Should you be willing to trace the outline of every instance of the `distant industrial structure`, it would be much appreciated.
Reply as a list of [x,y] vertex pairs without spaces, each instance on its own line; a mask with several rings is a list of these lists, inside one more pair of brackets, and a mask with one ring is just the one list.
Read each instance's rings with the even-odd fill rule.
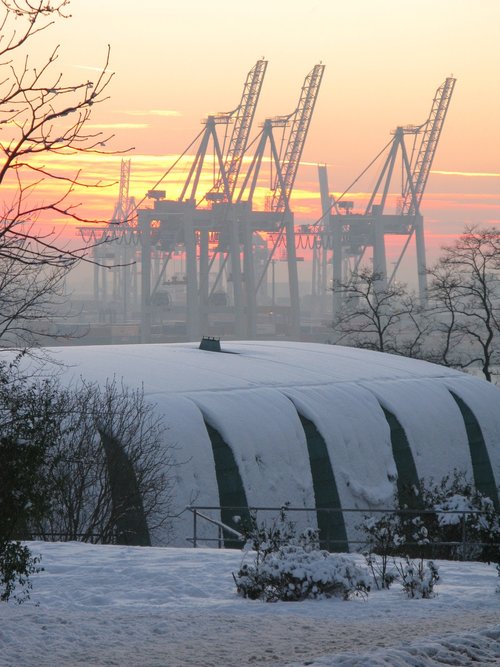
[[[333,284],[348,282],[370,249],[374,268],[389,283],[393,280],[412,237],[416,238],[418,286],[421,298],[425,300],[425,247],[420,206],[455,84],[455,78],[448,78],[437,90],[428,120],[420,126],[399,126],[393,134],[384,163],[365,211],[357,214],[348,198],[336,200],[329,194],[326,167],[318,167],[323,216],[315,225],[295,227],[290,200],[322,80],[325,65],[317,63],[304,79],[297,106],[291,113],[266,119],[257,137],[250,143],[249,139],[268,63],[261,58],[247,74],[239,104],[233,111],[209,115],[195,141],[197,148],[178,199],[166,199],[166,191],[155,188],[146,193],[152,206],[137,205],[129,193],[131,160],[122,160],[118,201],[107,227],[80,228],[83,239],[94,246],[93,296],[102,322],[107,322],[106,305],[114,303],[113,322],[136,324],[137,338],[144,343],[158,339],[158,326],[178,339],[198,340],[202,334],[251,339],[280,333],[285,338],[300,339],[301,329],[297,247],[310,249],[312,261],[311,298],[323,303]],[[388,275],[384,237],[393,234],[406,237],[400,256]],[[288,292],[285,304],[276,302],[274,272],[277,258],[286,263]],[[401,161],[402,185],[396,213],[386,213],[397,161]],[[263,180],[263,164],[270,184],[264,208],[258,211],[254,203],[256,189]],[[209,168],[213,174],[210,190],[201,192],[202,174]],[[182,257],[182,272],[173,269],[175,257]],[[319,310],[322,318],[332,317],[332,308]],[[412,149],[406,147],[407,137],[414,139]],[[334,299],[333,312],[340,306]],[[254,145],[253,156],[247,155]]]
[[[428,119],[422,124],[396,127],[386,157],[367,205],[363,213],[353,212],[354,202],[348,200],[334,201],[329,194],[326,167],[319,167],[319,176],[323,216],[316,230],[318,241],[314,244],[315,254],[315,270],[313,284],[317,294],[327,290],[327,276],[328,252],[332,254],[333,284],[347,284],[357,270],[368,248],[372,248],[373,271],[380,274],[382,282],[391,283],[394,279],[413,235],[416,243],[417,274],[419,295],[422,300],[426,300],[426,260],[423,221],[420,206],[449,106],[456,79],[449,76],[436,92]],[[406,238],[398,258],[390,274],[387,270],[385,239],[389,235],[398,235]],[[401,163],[401,192],[395,213],[386,213],[387,204],[398,158]],[[406,146],[406,137],[411,137],[414,141],[410,150]],[[334,297],[341,298],[340,292],[334,293]],[[334,312],[340,306],[334,302]]]

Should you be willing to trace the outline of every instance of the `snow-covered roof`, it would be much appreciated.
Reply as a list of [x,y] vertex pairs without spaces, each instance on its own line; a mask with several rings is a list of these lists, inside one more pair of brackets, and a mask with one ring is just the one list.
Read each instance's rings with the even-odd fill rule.
[[144,384],[145,394],[160,394],[241,389],[261,387],[310,386],[334,383],[427,378],[451,378],[464,375],[453,370],[422,361],[360,349],[312,343],[282,342],[253,342],[222,342],[222,353],[200,350],[198,343],[96,346],[83,346],[51,348],[50,353],[59,362],[68,366],[69,373],[75,377],[88,374],[99,382],[115,375],[131,385]]
[[[480,426],[485,449],[481,455],[490,461],[493,479],[500,480],[500,391],[491,384],[454,370],[422,361],[360,349],[312,343],[254,342],[222,342],[222,352],[200,350],[197,343],[173,344],[65,347],[49,349],[51,355],[60,365],[61,378],[66,384],[83,379],[103,384],[113,377],[132,388],[143,386],[146,399],[151,402],[166,424],[168,441],[175,444],[180,465],[175,496],[178,510],[196,500],[197,505],[214,506],[222,505],[209,426],[217,431],[230,449],[250,506],[279,506],[288,501],[295,507],[314,508],[316,500],[304,421],[312,423],[323,440],[331,465],[342,508],[387,507],[391,504],[399,472],[395,460],[393,435],[386,415],[391,412],[405,434],[418,477],[440,479],[457,468],[472,478],[474,470],[469,433],[456,396],[467,405]],[[354,514],[345,519],[349,540],[354,533]],[[187,524],[180,526],[179,534],[187,535]],[[189,521],[185,516],[178,523]]]

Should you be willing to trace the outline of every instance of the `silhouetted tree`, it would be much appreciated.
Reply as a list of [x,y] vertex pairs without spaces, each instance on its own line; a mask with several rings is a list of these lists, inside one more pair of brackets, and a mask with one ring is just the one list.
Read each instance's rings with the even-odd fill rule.
[[443,249],[443,254],[434,268],[430,271],[429,304],[430,313],[436,321],[436,333],[435,340],[439,341],[435,352],[437,361],[446,365],[464,369],[479,365],[486,380],[492,381],[494,366],[500,363],[499,341],[500,329],[500,233],[494,228],[467,227],[464,232],[454,244]]
[[[58,46],[54,48],[42,62],[33,63],[30,54],[31,45],[38,35],[51,27],[56,19],[67,19],[68,0],[0,0],[0,186],[2,195],[0,202],[0,344],[23,346],[32,344],[40,320],[49,318],[62,293],[62,282],[67,273],[79,261],[86,258],[86,249],[65,247],[55,232],[42,233],[39,223],[54,216],[84,221],[78,214],[78,208],[69,201],[75,186],[94,187],[102,184],[86,182],[80,173],[62,173],[51,166],[51,157],[102,151],[107,138],[87,127],[93,107],[105,99],[104,92],[112,75],[107,73],[109,50],[102,71],[94,80],[66,84],[57,68]],[[47,195],[46,185],[52,185],[51,195]]]
[[422,348],[429,325],[415,296],[401,283],[385,284],[380,274],[364,268],[347,282],[334,285],[333,290],[340,294],[341,310],[333,320],[334,343],[414,357],[423,355]]
[[[67,18],[68,0],[0,0],[0,345],[22,347],[33,344],[39,320],[50,318],[54,304],[62,292],[62,282],[66,274],[78,261],[86,259],[86,249],[64,247],[54,232],[41,233],[39,223],[54,216],[83,221],[69,198],[76,186],[91,187],[101,184],[85,182],[80,173],[61,173],[51,166],[50,157],[101,151],[105,140],[101,133],[90,130],[88,124],[93,106],[105,99],[104,92],[112,76],[107,73],[109,49],[101,72],[94,81],[66,83],[56,66],[58,58],[57,45],[43,61],[32,62],[32,41],[53,25],[55,20]],[[36,567],[36,560],[25,545],[13,539],[13,535],[34,520],[46,501],[41,465],[46,465],[47,439],[54,424],[50,417],[53,407],[40,392],[37,405],[30,402],[32,390],[13,376],[11,367],[4,365],[1,369],[2,397],[2,428],[0,435],[0,598],[9,599],[16,581],[29,584],[29,575]],[[47,195],[46,185],[56,186],[51,191],[59,194]],[[34,411],[33,415],[26,414],[29,405]]]

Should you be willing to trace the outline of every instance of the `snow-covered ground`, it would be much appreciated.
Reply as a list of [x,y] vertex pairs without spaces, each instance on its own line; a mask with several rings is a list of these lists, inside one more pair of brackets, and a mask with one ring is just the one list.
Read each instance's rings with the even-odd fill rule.
[[290,603],[266,603],[238,598],[231,575],[240,566],[241,552],[225,550],[95,546],[77,543],[50,543],[32,542],[33,552],[42,554],[44,571],[33,577],[34,588],[30,601],[22,605],[0,604],[0,666],[5,667],[70,667],[74,665],[135,667],[242,667],[248,665],[374,667],[428,667],[436,665],[487,666],[500,665],[500,593],[494,593],[499,580],[494,566],[476,563],[439,562],[441,579],[435,599],[407,600],[396,583],[389,591],[373,591],[367,600],[357,599],[347,602],[336,599]]

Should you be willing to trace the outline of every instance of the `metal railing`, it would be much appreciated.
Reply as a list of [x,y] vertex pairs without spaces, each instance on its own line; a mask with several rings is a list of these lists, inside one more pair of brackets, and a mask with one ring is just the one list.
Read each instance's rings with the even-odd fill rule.
[[[360,514],[364,517],[379,514],[419,516],[426,516],[452,515],[459,516],[460,532],[460,540],[405,541],[404,548],[408,547],[417,548],[428,553],[437,552],[447,548],[454,559],[467,560],[467,555],[488,546],[500,550],[500,543],[494,542],[481,542],[474,539],[469,534],[467,524],[467,517],[474,515],[485,515],[485,512],[478,510],[448,510],[383,508],[377,509],[290,507],[285,508],[287,516],[297,513],[308,512],[314,514],[315,518],[321,513],[336,514]],[[186,538],[195,549],[200,543],[209,544],[217,543],[218,548],[241,548],[244,537],[242,533],[218,519],[205,513],[216,512],[220,517],[223,510],[246,515],[251,514],[258,523],[259,515],[271,514],[272,518],[278,517],[283,507],[252,506],[248,507],[234,506],[194,506],[190,505],[185,508],[193,514],[193,536]],[[330,551],[336,551],[339,545],[345,545],[345,540],[334,539],[329,535],[320,537],[320,547]],[[199,520],[206,522],[216,528],[216,536],[199,536]],[[348,538],[348,542],[350,551],[358,551],[367,544],[367,539]],[[360,530],[355,526],[355,533],[360,535]]]

